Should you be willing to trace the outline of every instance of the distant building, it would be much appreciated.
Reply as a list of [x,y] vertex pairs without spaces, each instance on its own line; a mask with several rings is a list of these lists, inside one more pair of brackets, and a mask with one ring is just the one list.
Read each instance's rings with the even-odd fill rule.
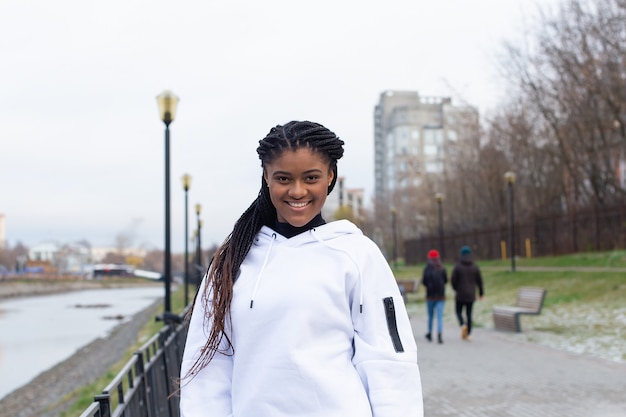
[[346,182],[345,177],[339,177],[333,190],[327,199],[322,211],[322,215],[326,221],[330,221],[335,220],[335,214],[341,206],[350,207],[355,220],[356,220],[364,215],[363,211],[364,205],[363,199],[364,193],[364,189],[348,188],[345,185]]
[[29,260],[36,261],[53,262],[57,255],[60,250],[60,245],[55,242],[42,242],[31,247],[28,254]]
[[82,274],[86,273],[88,265],[92,262],[91,255],[91,251],[88,246],[79,243],[62,245],[56,242],[43,242],[31,247],[29,251],[27,265],[38,265],[40,266],[47,265],[59,274]]
[[475,108],[466,106],[453,106],[450,97],[421,97],[416,91],[386,91],[381,94],[374,113],[375,197],[378,201],[389,199],[395,191],[410,187],[418,187],[427,175],[435,178],[444,174],[457,150],[457,145],[467,138],[478,136],[478,112]]
[[91,252],[92,258],[94,263],[99,263],[105,258],[107,254],[112,253],[117,254],[121,252],[121,254],[127,257],[133,257],[144,258],[146,254],[146,250],[142,248],[126,248],[122,250],[118,248],[112,247],[92,247]]

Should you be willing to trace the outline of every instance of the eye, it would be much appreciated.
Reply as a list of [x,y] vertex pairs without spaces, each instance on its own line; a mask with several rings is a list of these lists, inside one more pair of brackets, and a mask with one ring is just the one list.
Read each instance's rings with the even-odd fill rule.
[[306,177],[306,181],[312,183],[310,182],[315,182],[319,180],[320,177],[321,176],[312,174],[313,175],[309,175]]
[[289,181],[289,178],[285,176],[279,176],[275,177],[275,180],[280,183],[285,183]]

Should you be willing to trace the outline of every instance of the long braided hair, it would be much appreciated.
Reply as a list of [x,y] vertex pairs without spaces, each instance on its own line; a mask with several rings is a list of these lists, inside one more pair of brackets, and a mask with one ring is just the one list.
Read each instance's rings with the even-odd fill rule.
[[[211,320],[211,327],[207,341],[198,359],[189,371],[188,376],[192,377],[209,363],[217,352],[225,354],[232,354],[232,344],[226,332],[226,321],[230,319],[230,306],[233,295],[233,285],[240,267],[248,253],[256,235],[264,224],[273,228],[278,214],[270,199],[269,189],[263,175],[261,175],[261,187],[257,197],[236,222],[232,231],[217,251],[208,270],[207,284],[201,298],[209,315],[204,320]],[[263,169],[285,151],[306,148],[318,153],[327,162],[334,175],[331,183],[328,188],[328,195],[333,190],[337,179],[337,162],[343,155],[343,142],[331,131],[320,124],[308,121],[292,121],[284,125],[277,125],[260,141],[257,150]],[[225,349],[222,343],[223,339],[228,343]]]

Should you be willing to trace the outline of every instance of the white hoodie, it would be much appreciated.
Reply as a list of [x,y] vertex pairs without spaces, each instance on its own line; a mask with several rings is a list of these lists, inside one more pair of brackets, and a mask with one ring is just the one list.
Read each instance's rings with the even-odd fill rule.
[[[415,340],[399,289],[390,268],[377,246],[349,221],[341,220],[321,226],[287,239],[266,226],[261,229],[240,269],[231,306],[232,326],[229,331],[234,350],[231,356],[217,353],[211,362],[194,377],[182,380],[180,405],[182,417],[285,417],[304,416],[327,417],[423,417],[423,403]],[[199,294],[193,310],[183,358],[181,377],[186,375],[206,342],[210,321],[206,319],[205,309]],[[200,289],[201,295],[206,284],[206,278]]]

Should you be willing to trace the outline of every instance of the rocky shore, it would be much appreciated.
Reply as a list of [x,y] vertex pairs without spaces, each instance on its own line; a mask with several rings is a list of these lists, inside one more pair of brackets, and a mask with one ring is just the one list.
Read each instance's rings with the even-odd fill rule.
[[[73,398],[68,395],[78,388],[92,382],[107,372],[110,367],[120,361],[128,348],[136,342],[137,335],[141,328],[157,315],[162,301],[157,301],[151,306],[136,314],[131,319],[120,324],[105,338],[100,338],[85,346],[65,361],[42,373],[26,385],[14,391],[0,400],[0,417],[57,417],[71,406]],[[0,299],[10,297],[48,294],[68,291],[101,288],[111,288],[111,286],[127,286],[123,283],[108,283],[84,281],[57,283],[14,283],[0,282]],[[155,285],[153,282],[145,285]]]
[[0,300],[8,298],[30,296],[36,296],[82,290],[109,288],[134,287],[143,285],[148,286],[162,286],[163,284],[156,281],[138,280],[111,279],[105,280],[84,280],[80,279],[70,280],[41,280],[0,280]]

